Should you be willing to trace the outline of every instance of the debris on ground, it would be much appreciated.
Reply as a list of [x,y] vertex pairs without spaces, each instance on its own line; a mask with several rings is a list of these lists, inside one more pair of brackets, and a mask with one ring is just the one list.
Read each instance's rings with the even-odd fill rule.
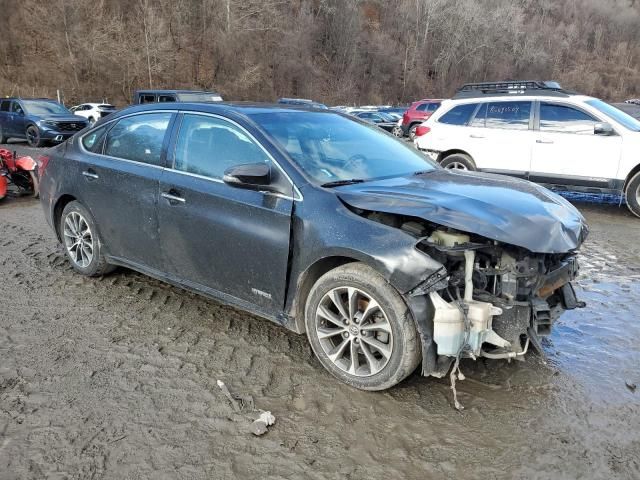
[[635,392],[637,385],[634,383],[630,381],[626,381],[625,383],[627,388],[632,392]]
[[[244,396],[238,395],[232,395],[223,381],[217,379],[217,384],[230,403],[235,413],[243,416],[249,420],[253,420],[250,429],[251,433],[257,436],[263,435],[268,431],[267,427],[273,425],[276,419],[274,415],[269,411],[265,411],[260,409],[256,409],[253,398],[249,395]],[[259,414],[257,418],[254,417],[256,412]]]

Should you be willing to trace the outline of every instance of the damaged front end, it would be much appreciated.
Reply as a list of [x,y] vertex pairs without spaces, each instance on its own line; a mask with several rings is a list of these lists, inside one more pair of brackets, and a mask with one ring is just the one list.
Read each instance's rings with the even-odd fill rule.
[[417,238],[416,248],[443,266],[430,274],[404,295],[416,319],[423,344],[422,374],[426,376],[442,377],[450,370],[453,362],[462,358],[521,359],[531,347],[541,352],[540,338],[549,335],[554,322],[566,310],[583,307],[584,303],[577,300],[571,281],[578,275],[578,265],[575,250],[564,253],[535,253],[523,247],[507,244],[419,219],[392,214],[354,209],[354,212],[371,220],[401,229]]
[[429,278],[409,292],[409,296],[427,295],[430,313],[427,326],[431,331],[437,362],[425,362],[422,369],[425,375],[443,376],[448,370],[453,360],[458,357],[501,359],[520,359],[531,345],[540,351],[540,337],[549,335],[554,322],[565,310],[583,306],[576,298],[571,282],[579,272],[575,254],[543,254],[530,252],[525,249],[501,244],[441,227],[416,244],[420,250],[442,263],[444,270],[437,272],[436,278]]

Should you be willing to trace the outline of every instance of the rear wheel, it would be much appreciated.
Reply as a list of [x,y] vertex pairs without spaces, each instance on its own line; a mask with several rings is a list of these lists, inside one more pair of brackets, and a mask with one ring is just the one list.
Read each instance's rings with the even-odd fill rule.
[[416,131],[417,127],[421,124],[414,124],[414,125],[410,127],[408,135],[411,141],[415,140],[416,136]]
[[59,223],[59,230],[66,253],[74,269],[83,275],[92,276],[100,276],[112,271],[115,267],[107,263],[106,259],[103,253],[103,245],[97,230],[96,224],[88,210],[77,201],[72,201],[64,207]]
[[90,126],[92,126],[96,123],[96,119],[93,117],[89,117],[88,120]]
[[626,203],[630,211],[636,216],[640,217],[640,171],[633,176],[627,184],[625,191],[625,195]]
[[42,139],[38,128],[34,125],[30,125],[26,130],[26,138],[29,146],[36,148],[44,146],[44,141]]
[[413,319],[408,308],[399,294],[387,281],[371,268],[361,263],[351,263],[330,271],[321,277],[311,290],[305,307],[305,318],[307,333],[313,350],[322,365],[335,377],[354,387],[365,390],[382,390],[394,386],[414,371],[420,361],[420,345]]
[[392,134],[397,137],[401,139],[404,135],[402,128],[399,126],[395,126],[392,130]]
[[446,157],[440,162],[442,167],[446,169],[475,171],[476,169],[475,164],[470,156],[462,153],[456,153]]

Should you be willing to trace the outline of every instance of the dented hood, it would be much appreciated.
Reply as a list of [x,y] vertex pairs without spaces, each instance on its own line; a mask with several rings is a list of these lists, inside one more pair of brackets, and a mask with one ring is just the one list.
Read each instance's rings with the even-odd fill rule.
[[391,178],[338,187],[334,190],[341,200],[354,208],[418,217],[433,223],[482,236],[497,241],[525,248],[536,253],[564,253],[578,248],[586,237],[588,230],[584,219],[577,209],[561,197],[542,187],[527,181],[494,174],[437,169],[417,176]]

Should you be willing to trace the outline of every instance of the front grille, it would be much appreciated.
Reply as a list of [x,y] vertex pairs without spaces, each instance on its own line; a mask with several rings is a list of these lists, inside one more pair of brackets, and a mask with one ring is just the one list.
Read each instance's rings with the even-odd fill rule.
[[85,125],[84,123],[78,122],[57,122],[56,126],[58,130],[58,131],[69,132],[75,132],[83,129]]

